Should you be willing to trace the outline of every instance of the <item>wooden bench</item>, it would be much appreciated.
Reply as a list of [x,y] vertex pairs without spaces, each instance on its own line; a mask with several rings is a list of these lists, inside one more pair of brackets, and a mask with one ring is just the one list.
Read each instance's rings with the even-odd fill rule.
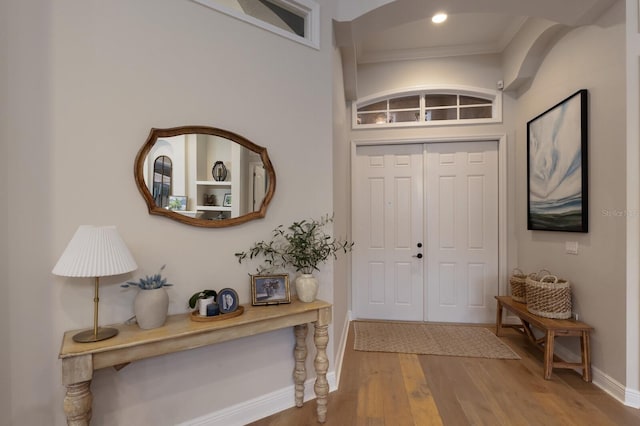
[[[496,336],[500,336],[502,328],[514,328],[526,335],[533,344],[544,352],[544,379],[550,380],[553,368],[582,368],[582,376],[584,381],[591,382],[590,332],[594,328],[584,323],[575,320],[551,319],[538,316],[527,311],[526,304],[514,301],[511,296],[496,296],[497,304]],[[581,345],[581,363],[576,363],[567,362],[554,355],[554,343],[555,337],[564,337],[573,336],[580,337]],[[502,324],[502,314],[504,308],[520,318],[522,324],[518,325],[512,324]],[[531,327],[544,331],[544,337],[536,338]]]

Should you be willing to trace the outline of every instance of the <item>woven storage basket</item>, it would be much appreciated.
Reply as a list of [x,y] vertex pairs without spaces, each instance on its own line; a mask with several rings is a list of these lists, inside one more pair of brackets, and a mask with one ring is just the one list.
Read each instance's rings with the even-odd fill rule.
[[542,269],[537,273],[532,273],[525,275],[520,269],[516,268],[513,272],[513,274],[510,280],[512,292],[512,299],[515,301],[527,304],[526,293],[526,281],[529,276],[534,280],[538,281],[540,276],[541,277],[552,274],[546,269]]
[[526,289],[525,287],[527,275],[523,273],[519,268],[514,269],[511,277],[510,278],[511,291],[512,295],[512,299],[517,302],[526,303]]
[[529,276],[526,280],[526,289],[527,309],[530,313],[547,318],[560,319],[567,319],[571,317],[572,304],[570,283],[568,281],[559,279],[555,276],[551,275],[546,275],[539,279]]

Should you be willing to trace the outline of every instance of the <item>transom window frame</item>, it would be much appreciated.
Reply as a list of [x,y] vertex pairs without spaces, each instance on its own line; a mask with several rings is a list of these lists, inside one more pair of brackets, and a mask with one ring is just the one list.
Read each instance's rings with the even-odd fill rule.
[[[430,85],[424,86],[393,90],[377,93],[352,102],[352,129],[368,129],[410,127],[431,127],[502,123],[502,91],[468,86],[454,85]],[[432,108],[425,107],[425,95],[453,95],[466,96],[487,99],[487,103],[491,102],[492,118],[466,119],[460,119],[459,114],[456,119],[424,121],[425,111]],[[419,113],[422,121],[397,122],[388,122],[368,124],[358,124],[358,109],[378,102],[400,98],[409,96],[420,96]]]
[[320,19],[319,4],[312,0],[270,0],[270,1],[287,10],[303,18],[305,22],[305,37],[300,36],[292,32],[289,32],[269,23],[256,18],[226,5],[220,0],[190,0],[235,18],[299,43],[318,50],[320,49]]

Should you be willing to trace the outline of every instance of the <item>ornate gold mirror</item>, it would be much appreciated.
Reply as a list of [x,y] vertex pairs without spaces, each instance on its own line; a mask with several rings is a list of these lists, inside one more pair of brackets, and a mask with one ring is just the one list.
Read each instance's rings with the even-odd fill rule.
[[265,148],[257,145],[237,134],[217,128],[202,126],[184,126],[164,129],[152,129],[145,143],[137,154],[134,167],[135,180],[139,190],[147,204],[150,214],[161,215],[186,224],[203,227],[222,227],[235,225],[263,217],[275,191],[276,179],[274,170]]

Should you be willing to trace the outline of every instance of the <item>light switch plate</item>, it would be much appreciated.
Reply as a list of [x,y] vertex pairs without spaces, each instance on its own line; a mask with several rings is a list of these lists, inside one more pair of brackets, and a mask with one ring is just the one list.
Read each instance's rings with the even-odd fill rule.
[[578,253],[578,242],[573,242],[567,241],[565,244],[566,253],[569,254],[577,255]]

